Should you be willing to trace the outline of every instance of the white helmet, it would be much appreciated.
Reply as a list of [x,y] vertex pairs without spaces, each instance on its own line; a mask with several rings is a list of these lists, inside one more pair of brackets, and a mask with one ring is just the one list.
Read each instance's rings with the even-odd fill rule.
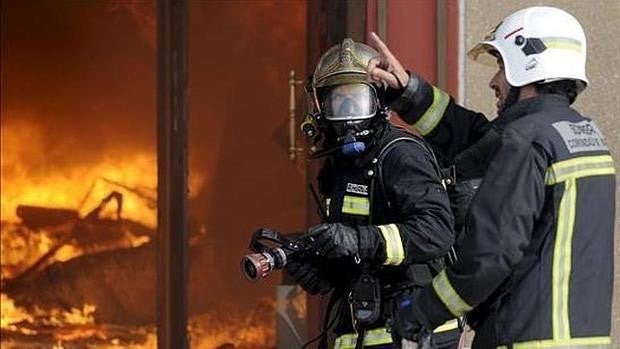
[[507,17],[501,22],[479,43],[468,52],[469,57],[482,63],[489,63],[495,66],[495,60],[492,55],[494,51],[498,52],[503,61],[507,82],[513,86],[518,87],[537,82],[548,82],[567,79],[580,81],[583,89],[588,82],[585,72],[586,56],[586,40],[584,32],[578,21],[570,14],[557,8],[536,6],[520,10]]

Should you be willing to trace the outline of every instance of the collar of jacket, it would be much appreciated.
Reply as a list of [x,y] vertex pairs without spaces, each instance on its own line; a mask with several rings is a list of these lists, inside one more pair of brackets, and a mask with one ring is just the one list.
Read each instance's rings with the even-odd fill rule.
[[523,116],[535,113],[544,110],[559,108],[567,108],[570,104],[568,98],[557,94],[543,94],[530,98],[516,102],[516,103],[508,108],[497,117],[493,122],[494,125],[501,128],[511,122]]

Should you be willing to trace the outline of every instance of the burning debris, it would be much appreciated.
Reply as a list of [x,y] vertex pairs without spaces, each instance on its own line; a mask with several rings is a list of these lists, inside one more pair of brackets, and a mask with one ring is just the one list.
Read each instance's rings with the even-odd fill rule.
[[[37,343],[55,343],[56,347],[66,347],[57,343],[87,341],[108,342],[109,334],[114,332],[113,327],[95,324],[95,313],[107,308],[102,301],[110,289],[96,289],[98,281],[105,280],[105,269],[112,266],[104,256],[122,251],[127,252],[146,244],[154,238],[156,232],[144,224],[122,217],[124,197],[123,192],[113,190],[101,200],[99,204],[82,216],[78,210],[30,205],[18,205],[14,213],[19,220],[3,218],[1,226],[2,258],[2,325],[3,346],[11,347],[11,343],[18,343],[16,347],[37,347]],[[139,196],[143,200],[149,200],[153,209],[155,200],[127,186],[119,186],[124,192]],[[114,311],[120,311],[117,306],[103,312],[103,320]],[[95,182],[81,202],[86,202],[95,187]],[[99,298],[91,299],[88,293],[99,294]],[[110,184],[116,184],[111,180],[101,179]],[[130,339],[135,340],[135,334]]]
[[[90,163],[39,167],[45,160],[36,157],[45,153],[44,142],[37,141],[37,133],[29,126],[10,123],[2,126],[2,179],[0,229],[0,248],[1,324],[2,348],[156,348],[155,323],[156,272],[155,268],[156,210],[156,157],[144,153],[106,158],[98,163]],[[272,331],[267,330],[269,323],[249,324],[241,338],[226,328],[245,319],[244,312],[238,311],[238,318],[226,320],[235,311],[218,309],[217,300],[210,296],[224,284],[216,269],[190,268],[189,282],[192,342],[195,348],[213,348],[228,343],[237,348],[263,348],[275,340]],[[216,265],[212,242],[204,229],[196,225],[190,228],[190,265]],[[5,146],[18,143],[21,139],[14,139],[19,133],[30,134],[31,147],[38,153],[22,153],[30,148]],[[204,177],[194,172],[190,178],[190,193],[195,194],[202,185]],[[273,316],[275,310],[262,307],[263,311]],[[226,318],[215,315],[226,311]]]
[[[2,222],[2,327],[3,348],[36,348],[40,347],[75,348],[87,346],[97,348],[154,348],[155,298],[156,271],[155,266],[155,230],[139,222],[123,216],[125,197],[130,194],[152,203],[151,210],[154,210],[154,199],[147,194],[113,181],[103,180],[123,190],[110,192],[93,209],[81,216],[77,210],[29,205],[18,205],[16,211],[19,222]],[[226,311],[227,316],[215,315],[208,296],[220,281],[214,271],[190,268],[190,291],[193,315],[190,327],[193,348],[214,348],[226,345],[231,348],[271,348],[275,337],[273,321],[274,305],[266,301],[260,302],[249,319],[243,320],[244,314]],[[190,263],[198,265],[212,264],[213,252],[205,234],[191,234]],[[240,332],[239,322],[245,322]]]

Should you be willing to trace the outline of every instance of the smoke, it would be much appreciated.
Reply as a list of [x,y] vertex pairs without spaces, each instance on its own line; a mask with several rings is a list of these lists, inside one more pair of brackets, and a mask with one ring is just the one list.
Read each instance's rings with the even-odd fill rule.
[[135,22],[142,37],[148,42],[150,46],[154,48],[156,43],[156,30],[155,1],[133,0],[110,0],[108,4],[108,10],[112,12],[120,11],[124,11],[130,15]]
[[[47,159],[56,163],[98,162],[101,157],[137,149],[155,151],[155,58],[153,49],[134,28],[133,18],[105,10],[104,4],[98,2],[52,1],[29,1],[25,2],[3,2],[4,26],[2,33],[2,122],[3,126],[21,122],[36,124],[42,131],[42,141],[50,151]],[[25,139],[23,146],[29,141]]]

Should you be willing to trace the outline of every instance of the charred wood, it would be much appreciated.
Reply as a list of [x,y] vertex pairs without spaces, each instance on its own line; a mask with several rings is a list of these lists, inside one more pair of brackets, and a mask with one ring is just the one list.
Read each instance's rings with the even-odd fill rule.
[[43,207],[39,206],[19,205],[16,210],[16,214],[22,221],[25,226],[34,230],[52,226],[60,225],[79,218],[78,210]]
[[[43,309],[61,309],[81,308],[85,303],[96,306],[95,318],[102,323],[143,325],[155,323],[156,272],[155,267],[155,243],[151,242],[135,248],[127,248],[86,255],[64,262],[56,262],[26,278],[5,280],[2,291],[14,300],[16,305],[29,309],[36,307]],[[209,295],[223,285],[214,268],[204,268],[204,266],[213,266],[213,251],[209,245],[202,242],[190,247],[190,270],[189,297],[192,301],[189,308],[193,314],[202,313],[211,309],[216,305],[218,300]]]

